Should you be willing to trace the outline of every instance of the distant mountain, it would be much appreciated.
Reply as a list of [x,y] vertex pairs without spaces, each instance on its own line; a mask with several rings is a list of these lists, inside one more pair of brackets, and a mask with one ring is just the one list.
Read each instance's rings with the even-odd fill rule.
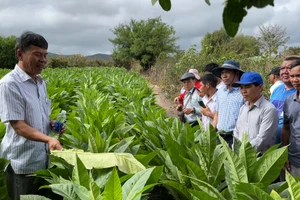
[[111,55],[107,54],[103,54],[99,53],[97,54],[87,56],[84,56],[88,59],[97,59],[108,60],[112,60],[112,59]]
[[[112,60],[112,59],[111,55],[107,54],[103,54],[99,53],[97,54],[85,56],[85,58],[90,59],[95,59],[108,60]],[[52,58],[55,57],[53,58],[62,57],[69,57],[73,55],[54,54],[56,53],[54,53],[48,52],[48,59]]]

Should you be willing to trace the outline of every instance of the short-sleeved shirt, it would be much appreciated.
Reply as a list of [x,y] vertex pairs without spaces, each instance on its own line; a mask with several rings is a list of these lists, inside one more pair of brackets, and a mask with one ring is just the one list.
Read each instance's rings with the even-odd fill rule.
[[3,157],[11,161],[11,165],[16,174],[30,174],[37,170],[46,169],[48,164],[48,146],[46,143],[29,140],[22,136],[16,133],[8,121],[15,120],[24,120],[28,125],[45,134],[49,135],[50,131],[50,125],[49,121],[51,102],[47,97],[46,84],[40,76],[37,76],[37,83],[17,65],[16,65],[13,71],[10,72],[0,80],[0,100],[1,104],[0,109],[0,116],[2,123],[5,123],[6,127],[6,132],[0,147],[0,157]]
[[[209,98],[208,98],[206,94],[203,98],[202,97],[203,102],[207,107],[208,105],[208,107],[212,113],[215,113],[216,111],[216,92],[214,95]],[[202,114],[202,123],[204,127],[204,130],[208,130],[209,124],[212,123],[213,119],[209,117]]]
[[244,103],[244,99],[240,92],[240,88],[238,87],[229,89],[226,87],[222,87],[224,88],[219,89],[216,94],[216,100],[217,104],[216,105],[216,109],[218,113],[217,130],[222,130],[226,132],[231,132],[234,130],[238,116],[240,108]]
[[251,145],[259,152],[263,153],[274,144],[276,132],[278,124],[278,118],[276,110],[273,104],[267,101],[262,95],[254,104],[250,109],[248,101],[241,107],[235,129],[234,130],[234,137],[241,141],[244,133],[248,134]]
[[291,95],[297,91],[293,88],[288,90],[285,89],[285,84],[282,84],[275,88],[271,96],[270,97],[270,101],[275,107],[277,111],[278,117],[279,115],[280,124],[282,124],[283,115],[283,111],[284,103],[287,97]]
[[290,130],[290,136],[289,140],[290,144],[288,148],[289,160],[291,164],[292,165],[298,168],[300,168],[300,102],[298,98],[297,98],[299,91],[298,92],[293,94],[293,95],[288,96],[284,104],[283,113],[284,111],[284,118],[283,123],[285,124],[289,124]]

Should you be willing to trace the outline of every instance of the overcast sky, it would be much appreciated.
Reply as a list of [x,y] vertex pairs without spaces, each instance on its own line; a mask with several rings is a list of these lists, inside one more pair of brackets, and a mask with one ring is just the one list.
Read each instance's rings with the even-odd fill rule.
[[[201,38],[208,32],[212,32],[218,29],[222,26],[222,13],[224,5],[224,0],[211,0],[211,6],[207,5],[204,0],[172,0],[172,9],[168,12],[163,11],[159,4],[152,6],[151,0],[22,0],[0,0],[0,36],[7,36],[13,35],[18,36],[25,30],[30,30],[38,33],[44,36],[49,42],[49,47],[48,51],[60,54],[73,54],[77,53],[85,55],[89,55],[97,53],[111,54],[114,48],[108,39],[115,37],[110,30],[122,23],[129,23],[130,19],[138,20],[152,18],[161,16],[163,21],[169,25],[173,26],[179,39],[178,44],[184,50],[188,49],[191,45],[196,44],[199,49],[200,47]],[[269,7],[262,9],[251,8],[240,27],[241,32],[248,35],[256,35],[258,31],[258,26],[272,23],[277,24],[285,28],[290,39],[287,44],[289,46],[300,46],[300,32],[298,26],[300,22],[300,0],[275,0],[275,7]]]

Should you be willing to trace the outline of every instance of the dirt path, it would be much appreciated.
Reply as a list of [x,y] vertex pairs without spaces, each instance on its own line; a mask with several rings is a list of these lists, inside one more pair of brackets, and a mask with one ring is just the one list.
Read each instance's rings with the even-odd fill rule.
[[162,90],[159,86],[155,85],[152,85],[149,87],[153,88],[153,92],[156,96],[156,101],[157,105],[161,106],[162,108],[166,109],[166,115],[169,117],[177,117],[176,106],[172,101],[167,98]]

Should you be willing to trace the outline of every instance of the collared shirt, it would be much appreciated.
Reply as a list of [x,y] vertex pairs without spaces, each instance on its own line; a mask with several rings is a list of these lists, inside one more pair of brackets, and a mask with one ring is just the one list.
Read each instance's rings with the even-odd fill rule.
[[[196,113],[186,114],[184,116],[186,120],[186,122],[191,123],[197,121],[197,118],[200,118],[201,120],[201,113],[200,106],[198,102],[202,100],[202,99],[198,94],[196,89],[194,88],[193,88],[185,94],[183,102],[185,103],[183,104],[185,108],[195,108]],[[191,98],[189,97],[191,96]],[[190,98],[190,101],[189,99]]]
[[218,113],[217,130],[222,130],[226,132],[231,132],[234,130],[239,112],[240,108],[244,103],[244,99],[240,92],[240,88],[238,87],[229,89],[226,87],[222,87],[224,88],[219,89],[216,94],[216,110]]
[[241,107],[235,129],[234,130],[234,137],[242,141],[243,134],[248,134],[251,145],[259,152],[263,153],[274,144],[276,132],[278,124],[278,118],[276,110],[273,104],[269,103],[262,95],[254,104],[250,109],[248,101]]
[[16,65],[13,71],[4,76],[0,81],[0,100],[1,104],[0,111],[0,116],[1,120],[6,126],[6,132],[0,147],[0,157],[3,157],[11,161],[11,165],[16,174],[29,174],[37,170],[46,169],[48,161],[47,153],[48,151],[48,146],[46,143],[29,140],[18,134],[15,131],[9,123],[10,120],[23,120],[30,126],[45,134],[49,135],[50,131],[50,125],[49,121],[51,102],[47,97],[46,84],[40,76],[37,76],[37,83],[17,65]]
[[[215,113],[216,111],[216,92],[214,95],[209,98],[208,98],[206,94],[203,98],[202,97],[203,102],[207,107],[208,105],[208,107],[212,113]],[[213,119],[209,117],[202,114],[202,123],[204,127],[204,130],[208,130],[209,124],[212,123]]]
[[217,91],[218,90],[222,88],[226,87],[226,86],[222,80],[216,87]]
[[289,124],[290,128],[290,136],[289,140],[290,144],[288,148],[289,160],[291,164],[292,165],[298,168],[300,168],[300,102],[298,98],[298,95],[299,91],[287,97],[285,102],[283,112],[284,110],[284,118],[283,123],[285,124]]
[[272,96],[273,91],[279,86],[283,84],[285,84],[280,80],[276,81],[270,88],[270,92]]

